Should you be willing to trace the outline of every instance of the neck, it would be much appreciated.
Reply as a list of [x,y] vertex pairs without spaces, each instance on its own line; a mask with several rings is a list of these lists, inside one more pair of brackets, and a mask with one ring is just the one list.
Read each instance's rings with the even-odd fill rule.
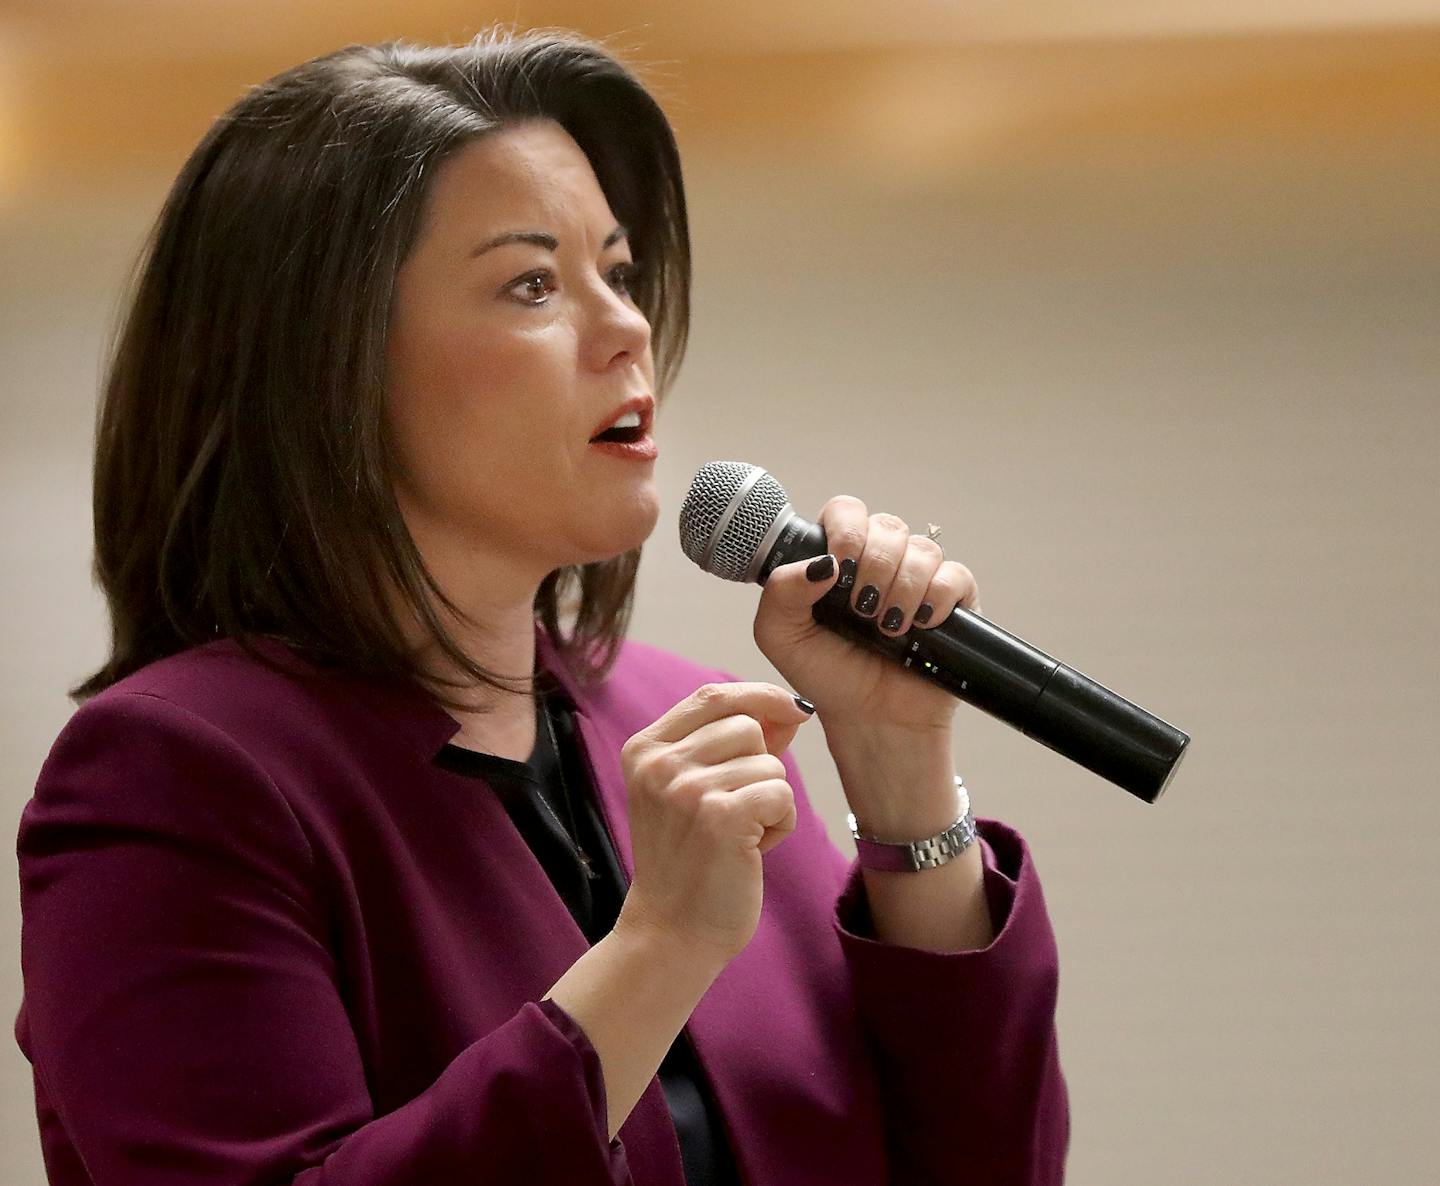
[[[462,693],[453,687],[445,688],[431,678],[431,691],[461,700],[467,706],[464,710],[446,709],[461,725],[451,744],[520,761],[528,760],[536,741],[536,716],[534,700],[527,694],[502,691],[486,686],[468,688]],[[466,657],[499,676],[527,678],[535,671],[535,644],[532,602],[512,608],[502,620],[493,615],[476,619],[486,623],[483,631],[451,625],[452,635]],[[431,658],[430,670],[458,677],[458,668],[441,657]]]
[[[447,613],[440,618],[452,639],[467,659],[503,680],[522,684],[532,677],[536,664],[535,631],[532,596],[524,602],[501,611],[495,607],[483,608],[459,603],[478,625],[461,624]],[[459,667],[431,643],[421,653],[421,663],[430,689],[465,703],[467,713],[502,716],[533,713],[533,702],[523,688],[514,692],[483,686],[461,690],[441,682],[465,678]]]
[[[429,547],[417,540],[430,571],[447,596],[470,620],[464,622],[443,607],[436,606],[440,621],[466,658],[504,681],[529,681],[536,668],[534,601],[544,574],[522,569],[493,554],[457,554],[443,547]],[[417,650],[423,681],[433,694],[462,702],[464,710],[446,709],[462,726],[453,743],[519,760],[528,758],[535,742],[535,701],[522,690],[517,692],[486,686],[453,687],[453,681],[471,682],[427,635],[422,625],[407,618],[407,642]]]

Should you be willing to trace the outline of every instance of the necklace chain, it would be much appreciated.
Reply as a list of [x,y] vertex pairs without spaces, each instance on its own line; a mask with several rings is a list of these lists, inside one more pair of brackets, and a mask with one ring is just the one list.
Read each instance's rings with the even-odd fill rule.
[[576,825],[573,805],[563,769],[564,763],[552,724],[548,701],[542,697],[540,707],[550,741],[570,825],[568,830],[550,806],[542,791],[539,795],[540,802],[565,834],[581,864],[586,877],[591,881],[599,879],[600,875],[594,868],[590,858],[578,841],[578,829]]

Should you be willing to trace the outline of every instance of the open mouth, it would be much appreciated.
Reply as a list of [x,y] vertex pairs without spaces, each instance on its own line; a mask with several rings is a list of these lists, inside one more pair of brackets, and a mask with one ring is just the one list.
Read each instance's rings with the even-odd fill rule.
[[623,428],[611,428],[593,438],[590,443],[609,442],[623,443],[628,444],[638,442],[646,435],[642,426]]

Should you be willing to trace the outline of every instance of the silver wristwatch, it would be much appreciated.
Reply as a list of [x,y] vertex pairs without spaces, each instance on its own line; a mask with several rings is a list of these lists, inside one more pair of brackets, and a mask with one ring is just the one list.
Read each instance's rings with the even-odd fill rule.
[[888,841],[860,834],[854,813],[847,814],[847,822],[856,845],[858,859],[861,867],[887,871],[905,871],[914,872],[943,865],[966,850],[975,841],[977,833],[968,795],[961,776],[956,774],[955,784],[959,800],[960,816],[955,823],[936,835],[922,840],[904,842]]

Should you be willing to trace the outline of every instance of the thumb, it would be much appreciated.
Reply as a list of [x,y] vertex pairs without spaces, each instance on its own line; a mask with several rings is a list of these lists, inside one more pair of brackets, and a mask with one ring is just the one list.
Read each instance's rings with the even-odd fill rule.
[[761,595],[761,611],[797,630],[808,632],[815,626],[809,610],[835,585],[838,578],[838,567],[834,554],[828,554],[808,560],[800,560],[778,566],[768,576]]
[[765,737],[767,752],[778,757],[791,745],[795,736],[806,721],[810,720],[814,711],[814,706],[805,701],[808,708],[801,707],[801,698],[791,693],[787,693],[790,705],[795,709],[793,717],[779,720],[766,716],[758,719]]

